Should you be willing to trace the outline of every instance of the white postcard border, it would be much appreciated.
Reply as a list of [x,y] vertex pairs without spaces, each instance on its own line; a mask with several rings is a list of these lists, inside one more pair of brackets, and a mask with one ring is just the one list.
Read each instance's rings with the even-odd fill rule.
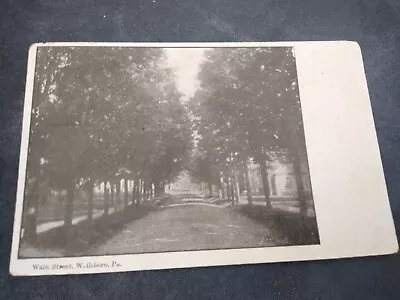
[[[101,273],[142,270],[263,263],[270,262],[294,261],[390,254],[398,251],[398,244],[388,198],[363,65],[361,51],[356,42],[337,41],[332,42],[220,43],[44,43],[31,45],[29,54],[18,178],[17,197],[11,255],[10,268],[11,275],[51,275]],[[314,200],[321,245],[219,250],[156,253],[36,259],[22,259],[18,257],[29,134],[36,51],[40,46],[102,46],[125,47],[202,47],[206,48],[219,47],[238,47],[293,46],[295,51],[304,127]],[[78,267],[79,263],[86,267]]]

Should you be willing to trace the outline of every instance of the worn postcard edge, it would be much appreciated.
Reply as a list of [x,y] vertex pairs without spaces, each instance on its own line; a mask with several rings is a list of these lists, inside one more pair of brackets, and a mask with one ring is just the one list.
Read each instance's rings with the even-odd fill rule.
[[[15,276],[34,275],[55,275],[116,272],[142,270],[264,263],[273,262],[315,260],[362,256],[391,254],[398,251],[398,243],[390,208],[369,97],[360,48],[357,43],[344,41],[324,42],[198,43],[38,43],[31,46],[29,51],[19,164],[16,206],[10,263],[10,273]],[[18,254],[28,147],[36,53],[37,48],[44,46],[90,46],[113,47],[201,47],[205,48],[220,47],[294,47],[295,51],[304,126],[316,214],[320,237],[320,245],[218,250],[120,255],[90,257],[31,259],[19,259]],[[324,153],[335,150],[329,149],[322,143],[316,143],[316,135],[318,131],[313,123],[324,118],[332,118],[332,113],[341,114],[336,110],[345,107],[349,110],[339,126],[349,126],[352,137],[356,137],[354,130],[360,130],[357,126],[361,125],[366,134],[360,146],[367,146],[367,155],[372,161],[370,168],[373,172],[374,186],[377,192],[369,198],[367,192],[363,192],[363,197],[367,196],[368,200],[355,198],[349,199],[346,195],[357,196],[357,190],[366,183],[365,178],[353,177],[357,182],[342,192],[344,198],[332,203],[328,201],[328,193],[325,180],[320,180],[322,170],[318,166]],[[317,85],[327,85],[324,73],[317,77],[315,72],[324,72],[325,66],[316,66],[313,61],[316,55],[336,54],[333,58],[320,60],[332,68],[335,63],[344,65],[343,58],[351,65],[347,66],[357,87],[342,98],[337,97],[334,109],[324,109],[311,98],[320,96]],[[92,268],[52,269],[53,265],[79,264],[80,263],[92,263]],[[333,73],[331,85],[342,86],[348,77]],[[33,264],[50,266],[48,270],[33,270]],[[347,150],[354,159],[354,144],[349,143]],[[352,166],[344,166],[346,171],[359,175]],[[346,213],[336,207],[345,204],[349,207]],[[349,105],[351,95],[358,101],[355,106]],[[330,179],[341,183],[345,183],[334,174]],[[335,134],[337,130],[324,125],[329,132]],[[339,151],[343,156],[332,160],[347,159],[338,147]],[[351,121],[353,114],[360,124]],[[346,215],[353,212],[358,212],[351,218]],[[380,198],[375,203],[372,196]],[[336,217],[335,229],[331,227]],[[351,85],[345,85],[351,90]],[[370,210],[376,210],[375,215]],[[358,224],[351,227],[351,223]],[[344,96],[338,92],[338,96]]]

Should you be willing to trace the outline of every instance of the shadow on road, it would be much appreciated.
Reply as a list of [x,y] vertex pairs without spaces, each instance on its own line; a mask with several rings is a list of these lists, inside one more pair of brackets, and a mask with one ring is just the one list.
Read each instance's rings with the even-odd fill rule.
[[177,195],[166,194],[162,197],[154,198],[139,205],[132,205],[124,210],[90,221],[84,221],[69,228],[58,227],[37,235],[35,241],[25,242],[20,246],[20,257],[38,258],[43,257],[69,257],[93,254],[95,255],[152,252],[205,249],[257,247],[288,245],[296,245],[319,244],[318,232],[315,218],[302,217],[297,213],[290,213],[277,209],[268,209],[259,205],[241,205],[232,207],[228,200],[207,198],[188,193]]
[[179,207],[202,206],[206,206],[218,208],[223,208],[223,206],[218,204],[220,204],[221,203],[216,203],[214,199],[210,198],[202,197],[195,194],[186,193],[177,195],[170,194],[166,194],[163,203],[158,205],[159,208],[164,209]]
[[41,249],[51,250],[46,253],[46,257],[58,257],[79,256],[86,252],[90,248],[103,243],[119,233],[131,222],[143,218],[153,211],[158,209],[149,203],[144,205],[132,205],[126,209],[91,221],[86,220],[67,229],[63,226],[52,229],[37,235],[35,240],[25,241],[21,244],[19,254],[21,258],[27,257],[31,258],[34,257],[38,258],[43,256]]

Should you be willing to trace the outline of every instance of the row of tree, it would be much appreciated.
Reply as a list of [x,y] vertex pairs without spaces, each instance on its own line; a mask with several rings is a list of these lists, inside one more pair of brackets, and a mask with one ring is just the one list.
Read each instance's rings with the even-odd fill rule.
[[301,165],[307,164],[305,152],[305,144],[294,53],[291,48],[280,48],[216,48],[207,51],[198,78],[200,83],[197,91],[191,102],[191,110],[193,129],[196,133],[196,141],[190,169],[193,177],[200,181],[207,182],[211,192],[213,185],[219,186],[224,195],[234,202],[239,198],[238,178],[245,178],[247,195],[250,205],[252,200],[248,166],[250,161],[258,164],[262,180],[266,205],[271,207],[268,177],[268,163],[276,160],[293,165],[301,211],[305,213],[306,201],[301,173]]
[[82,189],[89,191],[88,217],[93,218],[93,187],[102,183],[106,188],[104,194],[104,210],[107,211],[114,189],[119,189],[121,180],[126,183],[130,180],[134,183],[132,195],[134,203],[145,195],[155,195],[163,192],[165,184],[172,181],[182,170],[191,152],[192,140],[190,124],[187,109],[181,102],[181,95],[177,90],[172,71],[165,67],[165,52],[158,48],[137,48],[133,51],[128,48],[82,47],[39,47],[37,55],[28,156],[26,199],[27,206],[37,212],[40,204],[40,184],[44,184],[50,190],[66,190],[66,204],[64,222],[67,227],[72,225],[75,191]]

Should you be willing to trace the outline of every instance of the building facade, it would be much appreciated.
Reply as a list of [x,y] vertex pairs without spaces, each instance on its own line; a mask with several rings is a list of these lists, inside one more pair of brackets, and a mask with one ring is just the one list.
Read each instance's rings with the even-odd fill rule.
[[[297,197],[297,187],[296,180],[292,164],[275,161],[267,164],[268,176],[268,180],[270,191],[270,196],[283,197]],[[251,190],[254,195],[263,195],[264,192],[263,187],[261,174],[259,165],[252,162],[248,165]],[[304,189],[307,195],[311,195],[311,183],[307,164],[301,164],[301,173]]]

